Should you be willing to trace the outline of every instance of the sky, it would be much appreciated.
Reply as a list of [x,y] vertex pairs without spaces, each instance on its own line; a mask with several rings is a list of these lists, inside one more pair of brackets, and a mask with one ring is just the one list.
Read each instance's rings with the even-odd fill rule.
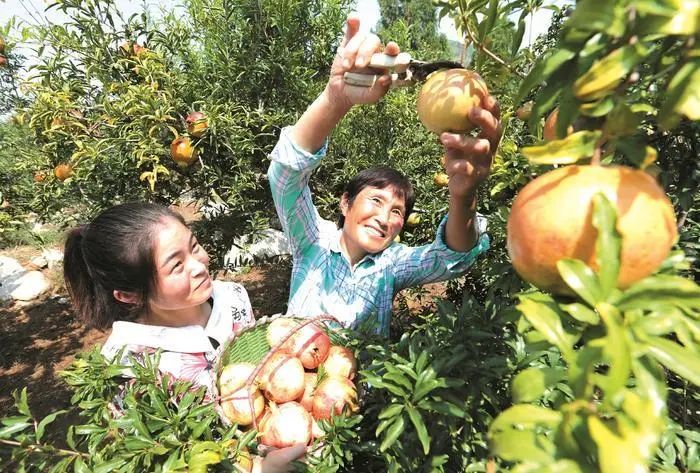
[[[47,0],[0,0],[0,25],[5,25],[13,15],[26,22],[34,23],[36,19],[44,15],[44,11],[47,5]],[[522,46],[527,46],[540,34],[546,32],[552,14],[550,10],[540,8],[526,24],[526,29]],[[380,13],[378,4],[376,0],[356,0],[356,9],[363,21],[360,28],[368,30],[376,24],[379,19]],[[155,11],[162,7],[170,6],[178,0],[144,0],[140,1],[124,0],[116,0],[117,4],[122,12],[127,16],[141,10],[143,4],[147,4]],[[453,22],[448,18],[443,18],[440,26],[444,34],[450,39],[459,41]],[[62,15],[54,9],[46,13],[48,20],[56,22],[61,21]],[[563,4],[563,0],[551,0],[547,3]],[[30,56],[29,52],[22,49],[23,54]]]

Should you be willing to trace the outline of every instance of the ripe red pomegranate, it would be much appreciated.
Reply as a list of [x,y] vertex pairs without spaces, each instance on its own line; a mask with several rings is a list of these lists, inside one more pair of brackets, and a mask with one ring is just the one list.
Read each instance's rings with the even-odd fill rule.
[[283,403],[297,399],[303,394],[305,388],[304,373],[304,369],[299,359],[286,353],[276,352],[268,359],[262,368],[258,377],[258,381],[265,395],[268,399],[277,403]]
[[251,387],[242,387],[236,391],[222,396],[221,406],[225,416],[231,422],[241,426],[245,426],[253,424],[254,420],[262,414],[265,407],[265,401],[263,396],[259,389]]
[[178,137],[171,142],[170,148],[171,156],[176,163],[181,167],[186,167],[192,164],[197,159],[198,153],[197,149],[193,147],[189,138],[187,137]]
[[291,353],[299,358],[305,369],[316,369],[328,356],[331,344],[330,339],[324,330],[313,323],[306,325],[293,335],[292,340]]
[[261,434],[260,441],[263,444],[271,447],[282,448],[291,446],[297,444],[308,444],[312,436],[312,424],[313,420],[310,414],[298,402],[288,402],[283,404],[277,405],[271,402],[269,411],[265,413],[259,424],[259,430]]
[[311,412],[312,408],[313,398],[314,392],[318,382],[318,377],[317,373],[308,373],[304,373],[305,389],[301,397],[297,400],[307,411]]
[[357,402],[357,394],[355,386],[347,377],[331,375],[324,378],[317,387],[313,397],[312,414],[315,419],[330,419],[333,412],[337,415],[342,413],[345,406],[349,406],[350,411],[354,412],[358,409]]
[[326,373],[329,375],[343,376],[350,379],[353,379],[356,373],[357,365],[353,352],[348,348],[334,345],[330,347],[328,356],[322,364]]
[[255,369],[254,365],[250,363],[236,363],[225,366],[219,378],[219,387],[222,400],[221,407],[226,417],[233,423],[243,426],[252,424],[254,419],[261,415],[265,406],[265,402],[262,394],[256,386],[246,386],[245,383]]
[[208,123],[207,118],[205,114],[197,111],[198,112],[192,112],[188,114],[185,120],[187,124],[187,129],[189,134],[195,137],[199,138],[205,133],[208,128]]
[[[292,330],[295,327],[300,323],[295,320],[287,317],[279,317],[268,325],[266,337],[269,345],[273,347],[277,346]],[[287,341],[291,341],[290,337]]]
[[61,163],[54,168],[54,174],[57,179],[61,182],[65,181],[67,179],[73,175],[73,169],[71,165],[65,163]]
[[[299,328],[292,336],[287,339],[280,349],[283,351],[299,358],[305,368],[310,370],[315,369],[326,359],[330,348],[330,339],[323,329],[312,323]],[[294,319],[281,317],[272,322],[269,326],[267,332],[267,340],[271,347],[273,347],[280,343],[300,322]]]

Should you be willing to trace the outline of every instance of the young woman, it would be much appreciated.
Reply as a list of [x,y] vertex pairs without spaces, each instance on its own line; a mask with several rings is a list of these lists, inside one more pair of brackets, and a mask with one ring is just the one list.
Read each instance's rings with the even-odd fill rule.
[[[64,258],[64,277],[76,314],[88,325],[102,329],[113,328],[101,351],[104,355],[112,359],[120,349],[125,348],[122,362],[128,363],[128,353],[137,357],[161,351],[159,371],[207,388],[210,400],[216,384],[214,366],[224,344],[238,329],[254,322],[250,301],[244,288],[240,284],[213,280],[208,272],[209,258],[180,215],[162,206],[146,203],[129,203],[109,208],[88,224],[74,228],[67,237]],[[264,460],[255,459],[257,471],[269,473],[287,470],[289,463],[305,453],[305,445],[271,452]]]
[[[491,162],[501,136],[498,107],[494,97],[487,97],[482,108],[473,107],[469,119],[482,130],[478,137],[447,133],[439,136],[446,155],[445,169],[449,177],[449,210],[438,228],[435,241],[430,245],[411,247],[394,242],[412,208],[414,200],[411,184],[404,176],[391,168],[377,168],[361,172],[351,180],[341,198],[340,207],[343,216],[340,230],[332,222],[322,219],[313,203],[308,183],[313,171],[324,157],[329,134],[354,105],[377,103],[389,89],[390,76],[383,76],[371,88],[347,85],[342,77],[346,71],[366,72],[372,54],[383,49],[376,35],[360,33],[358,16],[350,15],[347,21],[345,37],[332,65],[330,77],[325,89],[292,127],[283,130],[279,141],[272,153],[268,176],[276,209],[291,244],[293,264],[288,313],[308,317],[324,313],[335,316],[346,326],[355,326],[372,316],[376,317],[376,332],[388,335],[394,294],[405,288],[454,278],[464,274],[478,256],[488,248],[489,242],[485,232],[485,221],[476,216],[476,190],[489,175]],[[382,51],[389,55],[399,55],[397,43],[390,42]]]

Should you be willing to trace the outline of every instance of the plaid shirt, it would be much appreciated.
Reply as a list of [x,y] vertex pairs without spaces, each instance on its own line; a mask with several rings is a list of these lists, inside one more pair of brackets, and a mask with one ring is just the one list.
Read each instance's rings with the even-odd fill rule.
[[290,128],[285,128],[271,155],[272,162],[267,173],[277,212],[290,243],[293,259],[288,314],[306,317],[327,314],[334,316],[346,327],[358,326],[371,316],[376,316],[376,333],[388,335],[394,295],[404,288],[451,279],[462,275],[489,246],[489,238],[485,233],[486,221],[482,216],[477,217],[479,237],[474,248],[467,252],[452,251],[444,242],[446,215],[439,225],[435,242],[414,248],[395,242],[379,253],[367,255],[353,267],[341,252],[340,241],[341,232],[333,222],[322,219],[313,203],[308,183],[312,173],[325,155],[327,144],[314,154],[308,153],[294,144],[289,137]]

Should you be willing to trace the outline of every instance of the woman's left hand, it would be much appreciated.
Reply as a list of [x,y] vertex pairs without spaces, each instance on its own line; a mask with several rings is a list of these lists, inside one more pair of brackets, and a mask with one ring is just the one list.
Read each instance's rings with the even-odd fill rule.
[[293,446],[279,449],[270,449],[263,459],[258,458],[253,470],[254,473],[284,473],[292,471],[292,463],[297,460],[301,460],[307,452],[307,447],[303,444],[298,444]]
[[441,133],[440,140],[445,149],[445,170],[449,177],[449,191],[451,196],[459,198],[475,197],[477,188],[489,175],[493,159],[502,135],[502,127],[500,121],[500,110],[497,102],[490,94],[482,103],[483,107],[473,107],[468,118],[481,130],[477,137],[451,133]]

